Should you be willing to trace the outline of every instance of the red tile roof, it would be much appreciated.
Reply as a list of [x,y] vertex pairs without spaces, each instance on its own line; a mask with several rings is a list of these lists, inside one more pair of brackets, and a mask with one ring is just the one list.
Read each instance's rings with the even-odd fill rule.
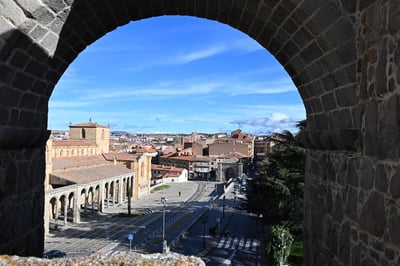
[[124,153],[106,153],[102,155],[104,156],[104,158],[109,161],[113,161],[114,159],[114,158],[118,161],[133,161],[137,160],[138,156],[136,154]]
[[65,170],[71,168],[77,168],[90,166],[103,165],[109,164],[102,155],[93,155],[91,156],[82,156],[68,157],[54,158],[52,161],[53,167],[53,171],[61,170]]
[[95,146],[97,145],[92,142],[91,142],[84,140],[52,140],[52,143],[53,147],[73,146]]
[[67,180],[73,183],[80,184],[84,184],[109,178],[124,175],[129,175],[133,176],[134,172],[130,169],[124,167],[113,165],[103,165],[105,166],[90,167],[64,171],[56,173],[52,173],[51,175],[63,179]]

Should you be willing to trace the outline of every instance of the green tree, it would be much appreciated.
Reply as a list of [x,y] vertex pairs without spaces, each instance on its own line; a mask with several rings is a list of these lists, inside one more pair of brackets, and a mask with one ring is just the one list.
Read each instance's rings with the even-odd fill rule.
[[265,224],[278,224],[287,226],[295,235],[301,234],[303,223],[303,203],[305,151],[300,142],[299,134],[305,128],[305,122],[301,121],[297,125],[300,131],[294,135],[290,131],[285,131],[280,134],[274,134],[271,138],[276,144],[272,152],[264,162],[260,170],[256,172],[255,178],[249,183],[248,204],[248,211],[261,215]]
[[272,226],[270,231],[266,238],[265,243],[265,254],[268,259],[269,265],[276,266],[287,263],[287,260],[290,254],[291,248],[293,242],[293,238],[288,229],[280,226]]

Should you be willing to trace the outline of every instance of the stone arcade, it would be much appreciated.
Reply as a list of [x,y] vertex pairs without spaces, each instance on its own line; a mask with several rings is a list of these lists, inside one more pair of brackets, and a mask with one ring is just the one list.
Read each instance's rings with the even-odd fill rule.
[[0,0],[0,253],[41,256],[43,250],[44,224],[43,217],[44,205],[45,145],[49,134],[47,128],[48,100],[55,85],[67,67],[85,47],[114,29],[131,21],[162,15],[188,15],[215,20],[242,31],[258,42],[277,58],[296,84],[307,111],[307,130],[303,140],[308,144],[306,174],[305,197],[305,265],[398,265],[400,253],[400,144],[400,97],[400,2],[395,0],[41,0]]

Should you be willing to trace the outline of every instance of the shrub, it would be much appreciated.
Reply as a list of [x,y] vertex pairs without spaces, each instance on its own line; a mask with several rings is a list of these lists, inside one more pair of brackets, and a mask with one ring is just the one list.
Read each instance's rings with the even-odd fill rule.
[[270,265],[275,266],[281,265],[281,259],[283,264],[287,264],[287,259],[290,253],[291,248],[293,240],[293,238],[288,229],[277,225],[271,227],[270,232],[266,238],[265,249],[265,253]]

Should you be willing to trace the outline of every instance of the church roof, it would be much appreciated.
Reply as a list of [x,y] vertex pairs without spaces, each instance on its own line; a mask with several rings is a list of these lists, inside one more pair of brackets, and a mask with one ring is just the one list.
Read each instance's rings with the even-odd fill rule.
[[52,162],[53,170],[53,171],[62,170],[67,170],[73,168],[78,168],[82,167],[95,166],[109,164],[102,155],[91,155],[89,156],[77,156],[67,157],[53,158]]
[[52,173],[51,175],[59,178],[64,179],[76,184],[85,184],[109,178],[116,177],[124,175],[134,175],[134,172],[130,169],[124,167],[113,165],[105,165],[101,166],[76,169],[56,173]]
[[69,127],[72,128],[110,128],[107,126],[101,125],[91,121],[87,122],[78,124],[70,124]]
[[86,147],[88,146],[92,146],[96,147],[96,144],[92,142],[84,140],[54,140],[53,139],[52,144],[54,148],[59,147],[64,147],[68,146],[71,147],[78,146],[82,146]]

